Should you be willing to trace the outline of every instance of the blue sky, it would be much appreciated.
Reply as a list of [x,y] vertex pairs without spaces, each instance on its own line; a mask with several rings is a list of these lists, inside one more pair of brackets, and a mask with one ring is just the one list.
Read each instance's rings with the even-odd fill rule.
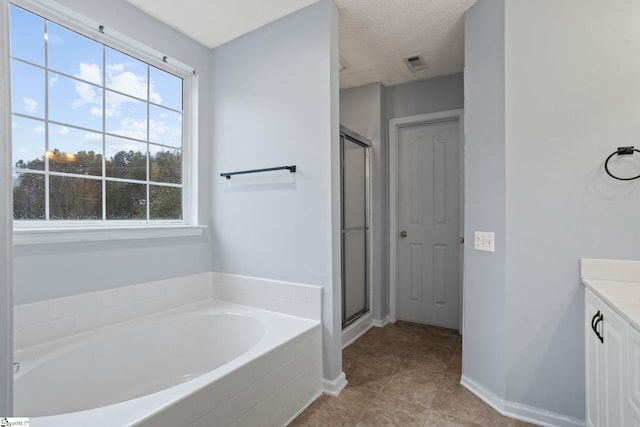
[[[103,49],[101,44],[49,21],[45,34],[45,20],[13,5],[11,5],[12,112],[30,116],[35,119],[12,116],[13,147],[13,164],[21,159],[27,162],[45,155],[45,133],[46,89],[48,89],[48,109],[49,119],[63,124],[49,124],[49,148],[71,153],[85,150],[102,153],[102,132],[104,115],[106,132],[124,137],[147,140],[170,147],[181,148],[182,104],[182,79],[172,75],[110,48]],[[126,138],[107,136],[106,141],[106,158],[122,150],[146,151],[146,145]],[[45,52],[48,56],[49,74],[45,73]],[[147,100],[158,105],[150,105],[147,118]],[[161,148],[151,146],[152,153]],[[27,64],[17,59],[32,63]]]

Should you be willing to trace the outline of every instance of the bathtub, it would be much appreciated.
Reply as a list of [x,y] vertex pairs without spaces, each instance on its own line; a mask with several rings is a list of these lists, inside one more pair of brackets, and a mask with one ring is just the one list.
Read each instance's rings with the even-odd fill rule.
[[166,426],[177,427],[285,425],[321,394],[322,368],[322,334],[320,322],[258,309],[215,299],[204,301],[75,335],[15,352],[14,358],[20,368],[14,378],[14,414],[31,418],[32,427],[81,426]]

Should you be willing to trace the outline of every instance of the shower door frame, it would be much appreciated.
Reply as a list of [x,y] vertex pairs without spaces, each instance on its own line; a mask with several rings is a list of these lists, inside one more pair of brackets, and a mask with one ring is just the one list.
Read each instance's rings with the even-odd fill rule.
[[[371,230],[371,152],[372,144],[368,139],[360,135],[341,125],[340,128],[340,174],[341,204],[341,224],[340,228],[341,236],[341,278],[342,282],[341,291],[342,302],[341,313],[341,320],[342,330],[343,330],[371,311],[371,288],[370,284],[371,280],[371,238],[370,236]],[[346,232],[344,226],[344,142],[346,139],[358,145],[362,146],[365,150],[365,257],[365,276],[364,299],[365,305],[363,309],[347,318],[346,311],[345,260],[346,262],[345,241]]]

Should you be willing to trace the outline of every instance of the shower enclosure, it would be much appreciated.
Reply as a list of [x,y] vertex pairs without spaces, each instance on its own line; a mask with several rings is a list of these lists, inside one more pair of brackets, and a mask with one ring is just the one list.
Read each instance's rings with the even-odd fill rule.
[[367,139],[341,126],[340,142],[341,146],[341,187],[342,209],[341,227],[342,243],[342,323],[343,329],[369,311],[369,205],[370,201],[369,192],[369,152],[370,144]]

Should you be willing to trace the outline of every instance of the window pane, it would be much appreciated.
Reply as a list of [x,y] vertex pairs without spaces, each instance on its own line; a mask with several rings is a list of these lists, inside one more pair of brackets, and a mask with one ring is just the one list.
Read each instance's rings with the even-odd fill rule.
[[182,189],[180,188],[150,185],[150,219],[182,219]]
[[121,138],[110,136],[106,136],[106,176],[113,177],[146,181],[147,159],[146,155],[147,149],[147,144]]
[[44,170],[45,140],[45,129],[44,122],[29,119],[17,116],[12,116],[12,166],[18,169],[25,169]]
[[45,92],[45,70],[15,60],[11,60],[11,88],[12,92],[11,96],[12,102],[11,104],[12,112],[19,113],[36,117],[44,118]]
[[107,47],[105,51],[106,59],[106,87],[142,99],[147,100],[147,71],[148,67],[146,63],[142,62],[120,52]]
[[107,219],[118,220],[146,220],[146,198],[147,196],[145,184],[139,184],[115,182],[106,182],[106,196],[107,210],[106,208]]
[[97,220],[102,218],[102,198],[101,181],[92,179],[74,178],[55,176],[50,176],[49,189],[50,219],[55,220]]
[[182,151],[166,147],[158,146],[151,144],[149,145],[150,163],[150,181],[165,183],[171,183],[180,184],[182,175]]
[[48,64],[49,68],[96,84],[102,84],[102,77],[103,49],[101,44],[86,37],[65,28],[52,22],[47,22],[48,32],[47,38],[48,42]]
[[183,82],[182,79],[171,74],[154,67],[150,66],[151,91],[152,95],[150,101],[171,108],[175,110],[182,111],[182,100],[183,96],[182,87]]
[[14,219],[19,220],[45,220],[45,175],[20,172],[13,173],[13,211]]
[[165,145],[176,147],[182,147],[182,114],[160,107],[150,105],[150,130],[149,141]]
[[147,103],[106,90],[106,132],[137,139],[147,140]]
[[49,162],[49,170],[54,171],[86,175],[102,176],[102,139],[101,134],[58,125],[49,124],[49,148],[47,155]]
[[10,20],[11,24],[11,55],[18,58],[43,66],[44,66],[44,19],[11,4]]
[[68,78],[54,73],[50,73],[49,84],[49,116],[50,120],[56,121],[75,126],[96,130],[102,130],[102,90],[100,87],[88,84],[75,79]]

